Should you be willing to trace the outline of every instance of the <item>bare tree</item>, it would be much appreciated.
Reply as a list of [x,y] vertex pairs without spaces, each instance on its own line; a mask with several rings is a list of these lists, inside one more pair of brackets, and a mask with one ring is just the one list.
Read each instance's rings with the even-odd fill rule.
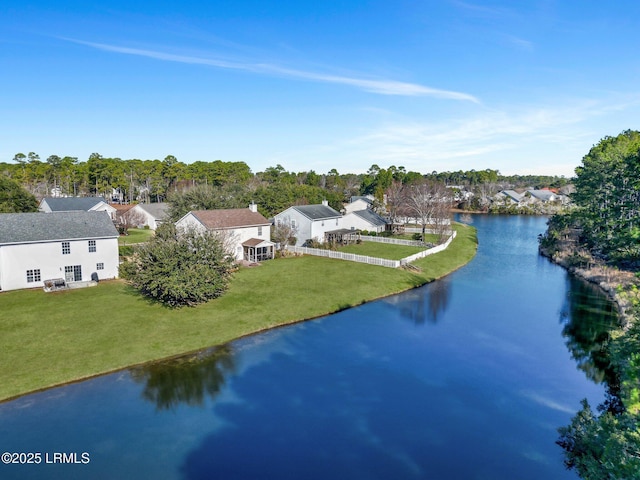
[[133,208],[131,208],[125,211],[118,211],[116,214],[116,218],[115,222],[116,226],[121,234],[127,234],[128,229],[137,227],[144,224],[146,220],[145,215]]
[[411,216],[415,218],[422,228],[422,242],[425,238],[426,230],[428,226],[435,230],[442,239],[445,231],[445,225],[450,228],[450,224],[449,201],[446,190],[443,184],[429,180],[424,179],[407,186],[406,197],[406,203],[407,209]]
[[400,181],[394,180],[390,186],[386,189],[387,204],[386,206],[390,221],[394,224],[399,223],[399,217],[407,215],[402,215],[406,209],[406,188]]
[[289,218],[278,221],[274,226],[271,233],[271,237],[274,242],[279,243],[281,252],[285,250],[286,245],[293,245],[296,243],[298,232],[297,226],[293,226]]

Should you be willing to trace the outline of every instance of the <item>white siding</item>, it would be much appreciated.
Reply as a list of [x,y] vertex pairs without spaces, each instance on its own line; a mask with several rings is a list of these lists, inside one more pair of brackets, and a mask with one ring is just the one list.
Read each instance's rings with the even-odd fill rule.
[[311,238],[312,238],[322,243],[324,242],[324,236],[326,232],[335,230],[343,228],[342,225],[342,217],[337,217],[321,220],[314,220],[311,225]]
[[112,220],[115,220],[117,211],[115,208],[108,204],[104,202],[99,202],[99,203],[90,209],[89,211],[106,211],[109,215]]
[[302,246],[306,240],[312,238],[311,220],[293,208],[288,208],[288,209],[274,216],[276,227],[280,221],[281,222],[287,224],[294,222],[297,229],[296,236],[297,239],[296,246]]
[[274,216],[276,226],[279,221],[286,223],[290,223],[294,220],[297,227],[297,236],[296,246],[302,246],[308,240],[313,239],[323,243],[325,232],[335,230],[342,228],[341,217],[328,218],[323,220],[312,220],[302,214],[294,208],[292,207]]
[[[42,287],[44,280],[56,278],[65,278],[65,266],[73,266],[80,265],[82,272],[82,281],[90,281],[92,273],[96,272],[100,280],[118,277],[118,241],[117,238],[96,239],[96,252],[89,252],[89,240],[70,240],[70,254],[62,254],[62,241],[12,245],[4,245],[0,247],[0,289],[5,290],[12,290],[25,288]],[[40,282],[27,282],[27,270],[40,269]],[[104,269],[97,270],[97,263],[104,263]]]
[[202,232],[206,231],[206,227],[190,212],[184,216],[175,223],[177,230],[183,232],[186,230],[194,229],[198,231]]
[[[270,241],[270,225],[266,224],[261,227],[261,234],[259,234],[260,226],[239,227],[219,230],[224,237],[224,242],[229,252],[238,260],[242,260],[244,254],[242,244],[249,239],[254,238]],[[183,231],[187,229],[194,229],[203,232],[207,228],[190,212],[176,222],[176,227],[179,231]]]
[[385,225],[376,225],[372,224],[368,221],[357,215],[353,213],[349,213],[342,218],[342,228],[352,229],[351,228],[362,230],[374,231],[379,233],[385,231]]
[[350,203],[345,204],[344,209],[347,214],[356,211],[362,210],[366,210],[370,205],[368,202],[362,199],[359,199],[355,201]]

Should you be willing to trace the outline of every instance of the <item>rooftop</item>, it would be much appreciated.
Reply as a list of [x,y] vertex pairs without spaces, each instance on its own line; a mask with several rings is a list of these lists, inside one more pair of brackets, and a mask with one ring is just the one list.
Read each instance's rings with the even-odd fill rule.
[[67,211],[69,212],[35,213],[16,213],[0,214],[0,245],[5,244],[27,243],[82,239],[90,239],[118,237],[118,233],[107,212]]

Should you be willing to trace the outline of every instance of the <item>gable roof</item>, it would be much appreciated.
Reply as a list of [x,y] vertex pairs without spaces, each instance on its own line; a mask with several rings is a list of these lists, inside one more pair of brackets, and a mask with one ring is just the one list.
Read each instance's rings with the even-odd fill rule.
[[549,190],[535,190],[531,189],[526,191],[535,198],[545,201],[550,201],[554,199],[555,199],[556,195],[555,193]]
[[275,245],[273,242],[263,239],[251,238],[242,243],[243,246],[252,247],[264,247],[268,246]]
[[164,202],[160,203],[139,204],[136,206],[145,211],[155,219],[168,219],[169,204]]
[[373,199],[369,196],[351,196],[350,198],[350,202],[348,203],[353,203],[359,200],[361,200],[367,203],[368,204],[373,204]]
[[520,202],[524,196],[525,195],[519,193],[514,190],[504,190],[500,192],[500,193],[511,198],[516,202]]
[[332,208],[327,205],[320,204],[316,205],[306,205],[294,206],[290,207],[312,220],[317,220],[330,218],[341,217],[341,214]]
[[102,211],[98,212],[72,211],[71,212],[33,213],[20,213],[0,214],[0,245],[81,239],[92,239],[118,237],[118,233],[107,212]]
[[106,204],[105,199],[101,197],[46,197],[42,200],[41,205],[46,202],[46,203],[52,211],[88,211],[101,202]]
[[387,221],[383,217],[368,209],[366,210],[360,210],[352,212],[351,214],[356,215],[373,225],[378,226],[387,225]]
[[127,212],[132,209],[135,205],[131,204],[112,204],[111,206],[116,209],[116,210],[119,214],[123,214]]
[[251,211],[249,208],[242,208],[238,209],[227,209],[205,210],[194,211],[188,212],[209,229],[219,229],[239,227],[261,226],[270,225],[269,221],[259,213]]

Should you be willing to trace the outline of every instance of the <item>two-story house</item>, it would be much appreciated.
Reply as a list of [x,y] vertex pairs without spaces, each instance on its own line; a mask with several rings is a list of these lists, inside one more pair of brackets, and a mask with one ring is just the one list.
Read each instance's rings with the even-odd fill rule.
[[275,225],[286,224],[292,227],[296,233],[296,246],[301,246],[309,240],[314,240],[322,243],[325,239],[325,233],[342,229],[342,215],[338,212],[329,206],[327,201],[323,201],[322,204],[293,206],[274,216]]
[[44,286],[44,280],[63,279],[69,283],[83,281],[90,281],[92,277],[100,279],[116,278],[118,274],[118,233],[108,213],[104,212],[69,211],[49,213],[16,213],[0,214],[0,290],[11,290]]
[[200,231],[209,231],[219,233],[229,254],[234,256],[237,261],[244,260],[255,262],[273,258],[275,245],[271,241],[270,222],[257,211],[257,205],[252,204],[247,208],[190,211],[175,223],[178,230],[193,229]]

